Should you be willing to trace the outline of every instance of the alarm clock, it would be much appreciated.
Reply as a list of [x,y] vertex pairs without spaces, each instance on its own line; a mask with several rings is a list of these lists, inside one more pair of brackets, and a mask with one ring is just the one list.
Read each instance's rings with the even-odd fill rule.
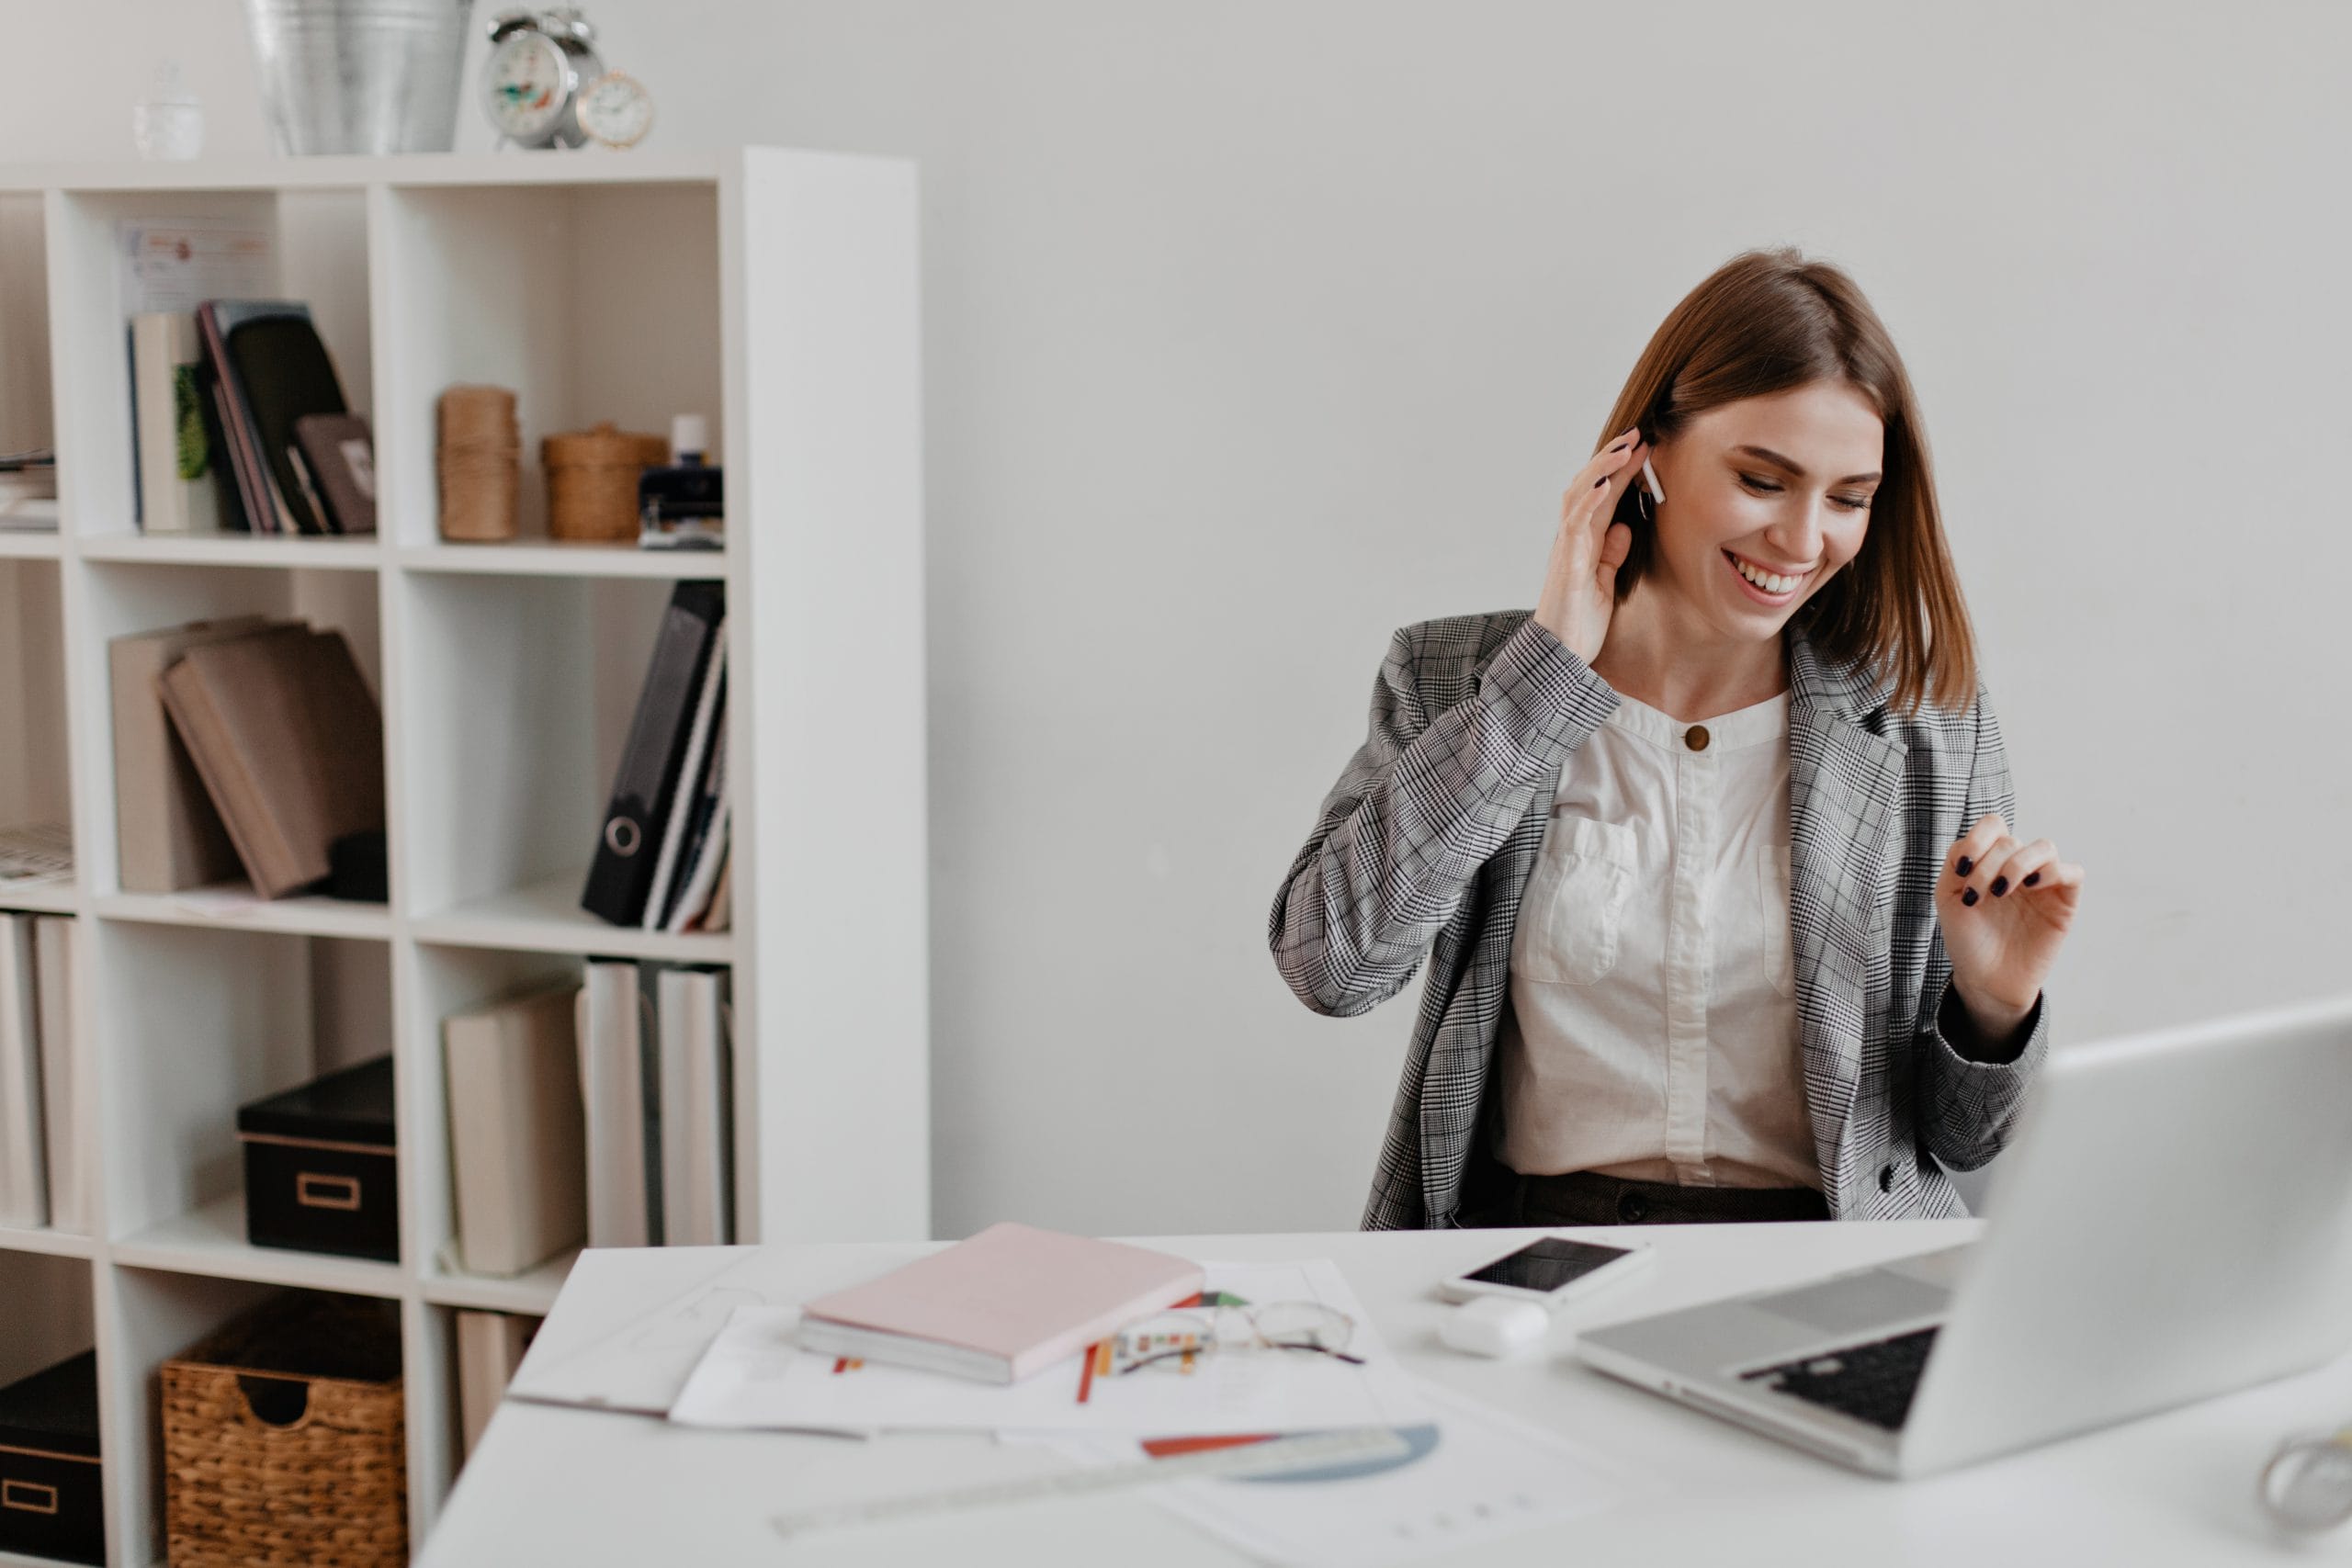
[[578,112],[582,85],[604,74],[604,66],[594,48],[594,30],[576,7],[561,6],[541,11],[501,12],[490,24],[491,49],[483,72],[483,107],[493,128],[502,138],[522,148],[579,147],[587,140]]
[[653,116],[652,100],[641,84],[623,71],[610,71],[582,87],[575,104],[575,118],[588,138],[607,148],[621,149],[634,146],[650,130]]

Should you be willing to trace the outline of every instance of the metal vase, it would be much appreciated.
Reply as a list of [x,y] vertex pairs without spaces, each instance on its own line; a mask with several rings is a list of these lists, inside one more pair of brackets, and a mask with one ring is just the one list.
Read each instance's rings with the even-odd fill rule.
[[265,115],[280,154],[384,153],[451,151],[454,143],[460,74],[471,0],[243,0],[262,83]]

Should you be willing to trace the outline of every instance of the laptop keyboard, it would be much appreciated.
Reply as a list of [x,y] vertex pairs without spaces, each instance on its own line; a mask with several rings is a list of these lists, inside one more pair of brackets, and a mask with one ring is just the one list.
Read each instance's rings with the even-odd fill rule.
[[1852,1346],[1747,1372],[1745,1381],[1764,1381],[1769,1388],[1894,1431],[1903,1427],[1937,1333],[1935,1325],[1879,1340]]

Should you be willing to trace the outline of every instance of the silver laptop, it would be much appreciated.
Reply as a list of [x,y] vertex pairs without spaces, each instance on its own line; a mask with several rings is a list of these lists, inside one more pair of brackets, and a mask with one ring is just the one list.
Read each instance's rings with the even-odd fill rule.
[[1971,1246],[1592,1330],[1579,1339],[1578,1353],[1596,1369],[1866,1472],[1905,1477],[1931,1472],[2307,1370],[2352,1348],[2352,998],[2341,998],[2057,1051],[2043,1066],[2015,1139],[1996,1171],[1985,1233]]

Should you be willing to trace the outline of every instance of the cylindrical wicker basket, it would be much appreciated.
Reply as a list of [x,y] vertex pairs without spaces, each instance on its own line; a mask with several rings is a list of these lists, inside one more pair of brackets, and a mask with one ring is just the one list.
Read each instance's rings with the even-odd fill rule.
[[542,456],[548,489],[548,530],[556,539],[609,542],[635,541],[640,531],[636,491],[642,469],[667,461],[669,447],[665,436],[621,432],[606,421],[585,432],[551,434],[542,440]]
[[438,401],[436,459],[440,500],[439,530],[445,539],[471,542],[506,540],[516,536],[520,442],[514,391],[495,386],[454,385],[445,389]]
[[279,1297],[164,1364],[161,1370],[168,1558],[173,1568],[226,1568],[245,1564],[321,1564],[346,1568],[389,1568],[407,1562],[402,1394],[397,1323],[383,1303],[334,1297]]

